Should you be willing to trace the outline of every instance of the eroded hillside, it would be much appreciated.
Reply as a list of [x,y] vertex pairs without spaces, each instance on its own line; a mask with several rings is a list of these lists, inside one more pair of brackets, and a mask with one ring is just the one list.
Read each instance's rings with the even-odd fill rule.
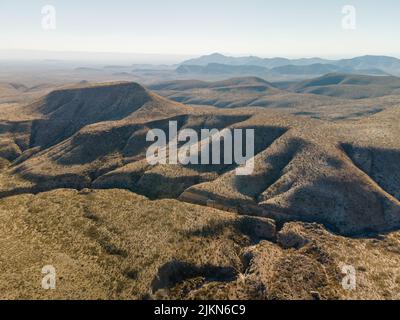
[[[192,107],[168,100],[134,83],[109,83],[97,85],[82,84],[57,90],[30,104],[2,109],[0,124],[0,209],[3,238],[0,246],[4,279],[0,283],[7,297],[48,298],[45,293],[33,285],[42,274],[31,272],[46,264],[57,264],[62,274],[62,289],[52,298],[240,298],[300,299],[317,298],[396,298],[399,283],[398,254],[400,249],[397,231],[400,226],[400,171],[399,112],[395,96],[378,98],[386,107],[372,112],[330,121],[303,116],[266,108],[238,108]],[[179,130],[190,128],[199,133],[201,129],[255,129],[255,170],[250,176],[236,176],[236,165],[149,165],[145,153],[151,143],[145,141],[148,131],[155,128],[167,130],[170,121],[176,121]],[[329,107],[329,114],[347,112],[352,101],[327,97],[287,91],[255,78],[215,83],[197,82],[172,82],[157,90],[208,90],[222,97],[240,94],[276,96],[277,101],[285,103],[284,95],[314,101],[319,113]],[[351,293],[342,289],[340,266],[352,263],[360,272],[361,289]],[[74,289],[77,282],[88,290],[77,293]],[[10,281],[16,274],[24,275],[20,281]],[[361,110],[366,102],[354,102]],[[15,248],[23,248],[20,255],[15,256]],[[12,264],[19,266],[12,272],[7,271]],[[293,108],[302,106],[301,99]]]

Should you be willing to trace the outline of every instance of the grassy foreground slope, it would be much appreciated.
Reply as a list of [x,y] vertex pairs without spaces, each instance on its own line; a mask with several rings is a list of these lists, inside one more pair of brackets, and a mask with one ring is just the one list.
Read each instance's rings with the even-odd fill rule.
[[[150,201],[144,197],[123,190],[109,190],[97,191],[86,189],[81,191],[62,189],[36,195],[21,195],[0,200],[0,273],[0,298],[7,299],[149,299],[155,298],[202,299],[206,298],[227,299],[277,299],[400,298],[400,233],[395,233],[376,239],[350,239],[332,235],[316,224],[287,223],[277,234],[273,220],[243,216],[171,200]],[[358,288],[354,291],[346,291],[341,287],[342,275],[340,269],[343,264],[352,264],[357,270]],[[41,270],[44,265],[53,265],[57,272],[56,289],[48,291],[41,289]]]

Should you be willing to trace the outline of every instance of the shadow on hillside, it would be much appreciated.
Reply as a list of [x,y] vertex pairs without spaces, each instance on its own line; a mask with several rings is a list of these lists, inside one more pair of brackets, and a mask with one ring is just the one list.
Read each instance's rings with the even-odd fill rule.
[[[250,241],[250,243],[243,243],[243,245],[249,245],[258,243],[262,240],[266,240],[276,242],[275,234],[275,230],[272,230],[270,224],[262,220],[255,217],[245,216],[239,216],[236,220],[217,221],[210,221],[210,223],[200,229],[188,231],[185,236],[192,237],[202,237],[206,238],[218,236],[230,231],[234,231],[231,234],[233,238],[237,232],[244,235],[248,237],[248,240],[239,239],[235,239],[237,242]],[[270,232],[266,232],[262,235],[257,233],[257,229],[261,226],[261,227],[265,226],[265,230],[269,230]]]
[[239,192],[256,200],[260,193],[264,192],[266,190],[277,181],[282,176],[282,172],[287,165],[291,162],[294,157],[306,144],[304,140],[295,138],[290,140],[283,150],[271,156],[266,159],[266,165],[268,166],[268,170],[259,174],[244,176],[235,176],[235,187]]
[[[243,129],[242,146],[242,156],[245,156],[246,149],[245,140],[246,129],[254,129],[254,154],[255,156],[266,149],[276,140],[280,137],[287,132],[287,129],[282,127],[264,126],[256,126],[252,127],[242,127],[239,129]],[[218,162],[222,164],[211,164],[207,165],[201,164],[196,165],[190,164],[184,167],[186,167],[202,173],[209,172],[214,172],[219,174],[223,174],[238,167],[235,163],[231,164],[225,164],[225,156],[224,151],[226,147],[230,148],[230,145],[226,146],[223,138],[220,144],[220,158]],[[211,150],[207,162],[212,163],[212,151]],[[233,145],[231,156],[234,161],[234,149],[237,145]],[[198,162],[201,163],[201,159],[199,155]],[[210,150],[212,149],[210,144]]]
[[48,94],[42,104],[38,106],[37,111],[47,116],[47,120],[39,120],[33,122],[30,146],[32,147],[36,146],[47,147],[54,145],[68,138],[85,126],[99,122],[120,120],[125,118],[130,115],[152,99],[145,89],[139,85],[134,83],[124,83],[117,86],[107,86],[80,88],[65,90],[57,90]]
[[152,291],[155,292],[161,289],[169,289],[186,280],[200,277],[204,278],[206,282],[219,281],[227,282],[232,281],[236,278],[236,273],[237,273],[233,267],[225,267],[210,265],[206,265],[198,266],[190,263],[177,260],[173,260],[168,262],[159,268],[158,272],[151,285]]
[[[328,177],[314,181],[312,184],[302,186],[290,193],[288,197],[283,200],[284,206],[273,204],[262,203],[241,199],[231,199],[219,196],[217,193],[194,190],[182,200],[192,203],[207,206],[243,215],[267,217],[275,220],[278,226],[291,221],[300,221],[308,223],[320,223],[333,233],[356,238],[371,238],[400,229],[400,206],[372,187],[359,180],[342,181],[335,177]],[[222,232],[227,225],[211,225],[203,230],[197,231],[197,235],[210,235],[214,232]]]
[[357,167],[369,176],[383,189],[388,193],[400,201],[400,150],[377,148],[365,148],[354,146],[350,144],[342,144],[342,148]]
[[[86,130],[78,132],[71,138],[70,143],[62,156],[54,159],[57,163],[66,166],[86,164],[106,157],[114,154],[118,154],[124,158],[132,158],[145,155],[147,150],[154,142],[146,141],[147,134],[150,130],[157,129],[161,130],[166,133],[167,142],[173,137],[169,137],[169,126],[170,122],[176,122],[178,131],[184,129],[189,128],[194,130],[200,135],[200,129],[214,129],[221,130],[234,124],[242,122],[248,119],[250,115],[225,116],[213,115],[209,116],[202,115],[198,116],[184,115],[140,124],[134,124],[116,125],[97,130]],[[178,146],[184,144],[184,142],[180,142]],[[74,133],[78,130],[71,129]],[[67,135],[71,137],[72,133]]]
[[[290,221],[314,222],[323,224],[330,231],[344,236],[357,237],[374,237],[379,234],[397,230],[400,228],[400,207],[373,187],[359,180],[354,180],[342,181],[338,178],[334,177],[328,177],[316,180],[312,184],[303,186],[296,190],[284,201],[287,205],[284,208],[277,205],[265,204],[260,204],[270,218],[285,222]],[[272,214],[268,215],[269,210]]]
[[[165,198],[178,198],[187,188],[200,183],[213,180],[220,175],[236,168],[236,164],[197,165],[168,165],[168,171],[175,170],[173,166],[177,167],[175,176],[169,176],[156,172],[123,172],[107,177],[103,175],[112,171],[125,164],[126,160],[121,163],[109,161],[104,163],[103,158],[109,154],[111,150],[127,156],[134,156],[137,160],[140,155],[133,152],[134,148],[145,153],[147,147],[141,141],[145,139],[145,130],[151,127],[165,126],[168,122],[160,121],[151,123],[149,127],[142,125],[131,125],[118,127],[98,135],[89,133],[77,134],[72,140],[74,146],[66,150],[65,154],[54,159],[58,164],[67,166],[88,164],[96,160],[103,164],[101,169],[94,168],[89,171],[80,173],[68,173],[57,175],[56,171],[48,175],[44,172],[39,174],[23,164],[15,169],[15,173],[20,174],[23,178],[36,184],[33,190],[49,190],[59,188],[70,188],[79,189],[92,187],[104,189],[117,188],[128,189],[139,194],[144,195],[152,199]],[[220,118],[198,117],[194,119],[188,116],[182,116],[170,119],[178,121],[178,128],[195,125],[199,129],[205,127],[222,129],[228,123],[246,120],[249,116],[237,116],[226,119],[220,123]],[[266,149],[277,139],[286,132],[286,128],[276,127],[255,127],[255,150],[256,154]],[[138,132],[134,139],[141,142],[132,141],[132,130]],[[220,160],[224,161],[223,152]],[[220,147],[224,147],[223,141]],[[96,180],[100,177],[105,179]],[[211,122],[206,125],[207,120]]]

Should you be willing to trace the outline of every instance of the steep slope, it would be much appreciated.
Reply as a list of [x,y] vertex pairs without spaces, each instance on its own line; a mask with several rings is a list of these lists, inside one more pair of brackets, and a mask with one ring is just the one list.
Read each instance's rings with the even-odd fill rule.
[[168,101],[148,91],[137,83],[128,83],[85,85],[75,87],[70,89],[54,91],[41,100],[33,104],[29,107],[33,113],[37,113],[42,115],[43,119],[34,122],[31,137],[30,145],[33,147],[37,146],[46,147],[53,145],[69,137],[85,126],[90,124],[107,121],[113,121],[132,118],[164,116],[186,110],[184,106]]
[[182,80],[168,81],[154,84],[147,86],[152,90],[157,90],[161,91],[169,90],[182,91],[194,89],[202,89],[206,88],[213,89],[236,88],[234,89],[257,87],[261,88],[270,89],[274,88],[273,84],[263,79],[256,77],[239,77],[235,78],[232,78],[220,81],[211,82],[207,81],[191,80]]
[[175,101],[187,104],[203,106],[210,105],[220,108],[256,107],[279,108],[286,110],[293,108],[295,112],[303,111],[301,107],[307,107],[329,105],[343,103],[340,99],[335,99],[319,95],[299,94],[275,87],[274,84],[256,77],[239,77],[221,81],[209,82],[186,80],[180,81],[164,82],[153,85],[149,87],[161,95]]
[[[348,157],[347,152],[340,147],[348,141],[360,141],[356,134],[350,132],[358,129],[356,124],[352,123],[345,133],[341,125],[330,125],[322,123],[305,121],[291,126],[290,130],[278,139],[268,148],[255,157],[255,171],[251,176],[237,177],[233,171],[222,175],[213,181],[194,186],[187,190],[179,197],[183,200],[203,204],[212,203],[217,206],[240,213],[261,215],[284,221],[291,220],[318,221],[338,232],[349,235],[364,234],[378,230],[382,231],[396,229],[400,224],[400,204],[396,191],[400,187],[398,178],[389,175],[384,179],[390,187],[385,190],[382,183],[379,183],[362,171]],[[399,134],[400,127],[389,126],[385,129],[377,120],[368,129],[369,135],[364,137],[392,135]],[[390,165],[387,170],[400,171],[399,163],[387,157],[385,162],[374,168],[376,176],[382,177],[385,172],[385,163]],[[397,143],[380,152],[394,154],[400,147]],[[267,124],[272,119],[259,114],[257,120]],[[368,161],[368,157],[359,157],[358,162]],[[276,117],[272,121],[276,124]],[[377,140],[376,145],[381,143]]]

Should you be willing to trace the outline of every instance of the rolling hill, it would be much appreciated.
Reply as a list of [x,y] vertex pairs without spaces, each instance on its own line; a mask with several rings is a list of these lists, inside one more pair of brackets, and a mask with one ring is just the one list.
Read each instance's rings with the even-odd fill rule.
[[196,89],[218,89],[222,90],[232,88],[232,89],[251,88],[258,88],[267,90],[270,89],[276,89],[271,83],[267,81],[257,77],[238,77],[215,82],[194,80],[177,80],[158,83],[149,85],[150,90],[164,91],[169,90],[182,91]]
[[176,71],[179,74],[194,74],[213,75],[217,75],[224,74],[222,75],[230,74],[243,76],[250,75],[264,75],[264,76],[268,74],[269,69],[264,67],[259,66],[247,65],[228,65],[224,64],[210,63],[205,66],[191,65],[182,65],[177,68]]
[[[44,264],[56,264],[61,278],[55,298],[116,299],[192,298],[233,299],[329,299],[398,297],[400,206],[400,150],[397,100],[392,100],[393,106],[357,118],[329,121],[263,108],[237,108],[193,107],[166,99],[136,83],[81,84],[58,89],[23,107],[19,119],[1,115],[0,124],[0,230],[4,236],[0,241],[0,255],[6,263],[1,265],[0,297],[48,298],[49,294],[34,285],[40,275],[33,272]],[[236,165],[151,165],[146,161],[147,132],[152,129],[167,129],[170,121],[177,121],[179,130],[190,128],[199,133],[202,128],[255,129],[255,171],[249,176],[236,176]],[[203,90],[204,96],[227,99],[235,95],[243,104],[243,95],[273,97],[278,101],[291,96],[295,104],[292,109],[301,112],[300,97],[305,105],[314,100],[315,108],[324,106],[338,110],[346,103],[354,105],[357,101],[287,91],[259,78],[250,77],[214,82],[192,81],[171,81],[153,86],[158,92],[173,91],[190,94]],[[395,78],[331,75],[295,88],[300,91],[309,86],[395,86]],[[342,263],[351,264],[358,268],[363,285],[360,290],[349,292],[340,287]],[[391,291],[381,284],[379,274],[386,272],[385,282],[391,285]],[[76,282],[76,278],[88,290],[76,290]],[[369,100],[388,103],[385,97]],[[16,274],[22,275],[21,281],[12,281]]]
[[269,82],[257,77],[239,77],[221,81],[180,80],[161,82],[150,85],[152,90],[169,99],[201,108],[208,105],[223,108],[257,107],[278,110],[285,113],[329,120],[357,119],[397,106],[400,102],[397,86],[398,78],[394,77],[368,76],[335,73],[303,81],[277,82]]
[[301,93],[308,93],[353,99],[371,98],[392,95],[398,95],[400,92],[400,78],[391,76],[377,76],[355,75],[336,73],[331,73],[315,79],[307,80],[294,84],[290,90]]

